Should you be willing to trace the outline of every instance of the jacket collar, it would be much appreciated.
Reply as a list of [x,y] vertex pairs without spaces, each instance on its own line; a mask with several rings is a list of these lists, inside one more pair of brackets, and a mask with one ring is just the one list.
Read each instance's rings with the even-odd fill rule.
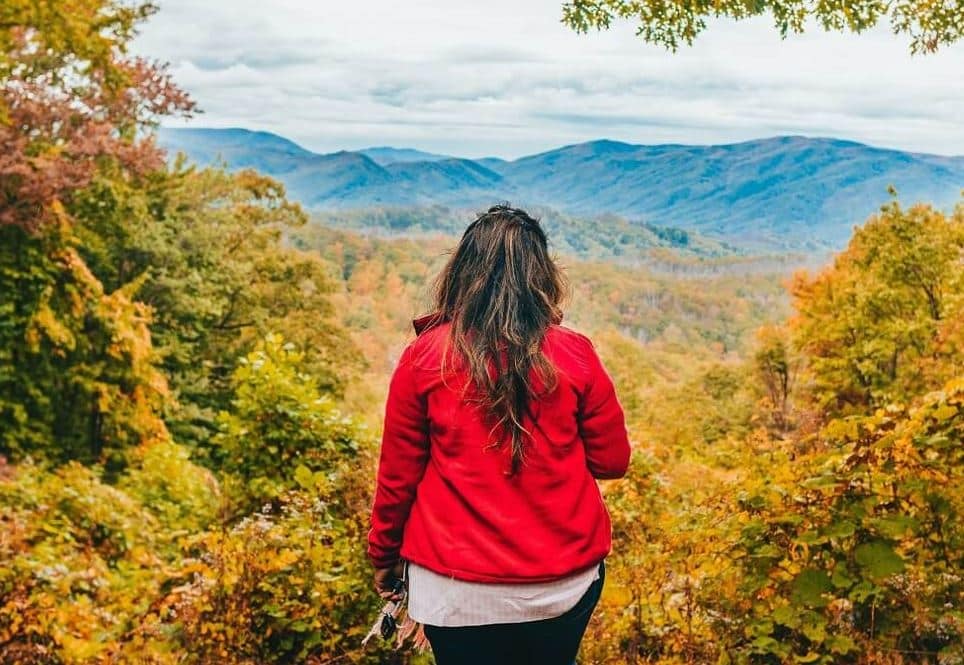
[[412,323],[417,336],[430,329],[444,322],[444,320],[440,313],[437,312],[424,315],[413,320]]

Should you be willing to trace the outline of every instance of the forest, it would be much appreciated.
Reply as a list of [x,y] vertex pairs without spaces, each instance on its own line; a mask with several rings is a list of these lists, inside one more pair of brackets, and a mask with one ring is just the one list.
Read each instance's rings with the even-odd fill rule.
[[[78,0],[67,14],[55,4],[7,0],[0,11],[0,404],[0,663],[91,664],[431,663],[431,655],[360,643],[380,607],[364,552],[387,379],[459,228],[443,210],[434,219],[381,211],[362,219],[308,214],[273,180],[254,171],[201,168],[159,150],[152,135],[160,119],[194,114],[195,104],[161,65],[129,55],[127,45],[155,7],[104,0]],[[678,230],[628,226],[610,243],[585,244],[585,221],[543,211],[573,288],[565,324],[591,335],[618,387],[635,451],[627,478],[602,484],[615,529],[606,588],[582,646],[584,663],[964,664],[964,202],[946,211],[882,192],[880,209],[867,211],[846,247],[819,267],[790,271],[796,259],[751,256]]]

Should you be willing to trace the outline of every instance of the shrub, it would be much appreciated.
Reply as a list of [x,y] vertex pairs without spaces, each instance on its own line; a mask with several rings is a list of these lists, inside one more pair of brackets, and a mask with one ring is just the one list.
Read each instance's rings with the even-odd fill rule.
[[363,536],[362,523],[354,519],[339,519],[313,489],[288,492],[279,497],[279,509],[268,508],[242,520],[230,530],[208,532],[189,540],[180,581],[160,604],[152,627],[144,632],[159,635],[173,628],[184,662],[217,663],[228,665],[306,662],[314,658],[343,658],[339,662],[384,662],[385,653],[359,651],[358,646],[376,612],[378,599],[369,589],[370,569],[357,544]]
[[304,356],[278,335],[268,335],[253,352],[242,358],[234,374],[235,394],[231,411],[219,415],[221,430],[215,440],[218,447],[221,467],[230,477],[226,487],[231,490],[235,514],[245,514],[265,503],[277,500],[285,490],[296,486],[298,475],[316,473],[322,496],[330,494],[359,452],[359,428],[353,421],[339,412],[330,398],[321,394],[312,377],[299,371]]
[[23,464],[0,482],[0,662],[81,663],[103,656],[131,622],[148,609],[151,599],[157,596],[170,562],[158,555],[158,520],[129,495],[100,481],[97,471],[72,462],[51,473],[33,464]]
[[892,405],[869,416],[833,421],[824,432],[832,451],[803,466],[794,483],[773,485],[745,499],[746,518],[737,555],[742,563],[744,586],[740,592],[749,611],[740,620],[745,635],[732,646],[736,662],[785,662],[836,663],[854,659],[860,653],[867,663],[904,657],[911,662],[963,662],[964,620],[958,605],[964,593],[964,501],[959,489],[964,478],[964,379],[956,379],[915,408]]

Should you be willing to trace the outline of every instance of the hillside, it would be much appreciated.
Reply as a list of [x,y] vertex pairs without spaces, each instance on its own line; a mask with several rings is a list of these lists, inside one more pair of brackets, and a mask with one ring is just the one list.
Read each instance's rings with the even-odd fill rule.
[[[639,222],[634,223],[614,215],[604,215],[591,219],[563,214],[553,209],[536,206],[529,210],[542,221],[554,252],[583,259],[606,259],[622,264],[652,263],[658,250],[671,250],[678,255],[703,258],[728,256],[749,258],[750,253],[728,243],[676,227],[661,227]],[[312,214],[312,221],[330,228],[355,231],[387,237],[441,235],[456,239],[476,213],[470,209],[434,205],[418,207],[374,207],[357,209],[319,211]]]
[[822,138],[776,137],[720,146],[638,145],[603,140],[573,145],[509,161],[492,158],[476,160],[454,158],[407,149],[372,148],[356,152],[313,153],[275,135],[238,129],[162,129],[158,139],[169,151],[182,151],[203,165],[221,158],[232,168],[252,167],[283,180],[292,197],[312,210],[353,209],[375,206],[419,206],[440,205],[478,207],[499,200],[510,200],[519,205],[547,205],[569,214],[593,217],[607,213],[644,221],[652,225],[679,227],[729,240],[783,246],[817,241],[839,246],[868,214],[888,199],[887,188],[894,185],[905,204],[925,200],[945,208],[954,204],[964,183],[964,157],[945,157],[877,148],[849,141]]

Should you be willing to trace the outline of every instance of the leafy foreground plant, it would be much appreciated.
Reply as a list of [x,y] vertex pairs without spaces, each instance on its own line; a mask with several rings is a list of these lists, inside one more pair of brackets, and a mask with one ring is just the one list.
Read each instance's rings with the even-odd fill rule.
[[737,648],[737,662],[748,662],[763,655],[783,661],[833,663],[860,653],[867,662],[887,662],[888,658],[903,657],[906,662],[964,662],[964,526],[964,499],[959,491],[964,473],[964,378],[952,381],[915,409],[890,405],[871,416],[835,421],[825,431],[832,450],[812,467],[813,471],[792,485],[772,484],[743,499],[748,514],[740,537],[747,617],[744,623],[747,640]]
[[[383,662],[386,654],[376,648],[366,653],[357,648],[379,600],[369,589],[369,565],[360,546],[366,526],[373,448],[361,430],[319,393],[311,378],[298,372],[303,356],[277,335],[268,336],[235,371],[234,411],[223,415],[222,445],[229,445],[232,461],[218,479],[210,471],[191,462],[188,450],[167,440],[152,442],[131,451],[125,470],[109,484],[99,468],[73,462],[51,470],[31,462],[0,469],[0,663],[262,663],[319,662],[338,655],[344,662]],[[248,508],[263,501],[260,511]]]
[[345,662],[379,662],[386,655],[375,648],[366,654],[356,649],[378,601],[368,588],[368,564],[355,544],[362,536],[362,519],[345,516],[337,504],[322,498],[317,477],[300,471],[303,486],[278,497],[278,508],[261,511],[226,529],[212,521],[219,508],[218,486],[208,472],[191,464],[178,446],[166,443],[163,450],[148,452],[155,462],[164,457],[163,476],[134,468],[116,488],[102,482],[96,470],[72,463],[51,472],[30,464],[4,468],[0,488],[0,561],[0,663],[274,663],[307,662],[342,653]]

